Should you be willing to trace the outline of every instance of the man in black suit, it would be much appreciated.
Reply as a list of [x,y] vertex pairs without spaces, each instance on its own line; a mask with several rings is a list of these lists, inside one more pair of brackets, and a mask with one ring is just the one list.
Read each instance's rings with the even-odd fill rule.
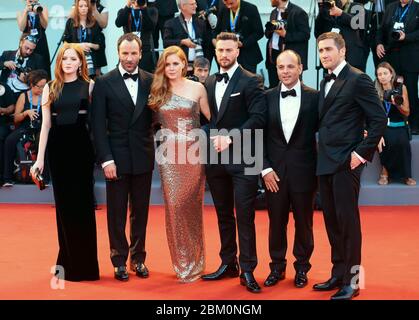
[[[154,146],[151,128],[152,118],[152,111],[146,107],[152,81],[152,75],[138,68],[138,64],[141,57],[141,40],[131,32],[122,36],[118,41],[118,53],[120,62],[117,68],[97,79],[93,92],[92,115],[92,128],[98,159],[102,165],[106,179],[108,228],[112,263],[115,269],[115,279],[127,282],[128,278],[126,263],[130,251],[131,270],[136,272],[137,277],[147,278],[149,274],[144,262],[146,257],[145,246],[145,241],[153,166],[154,166]],[[125,231],[128,201],[130,209],[130,246],[125,236]]]
[[[371,79],[364,73],[348,64],[345,60],[345,42],[341,35],[333,32],[329,32],[319,36],[317,40],[321,62],[324,68],[328,70],[328,74],[321,83],[319,106],[319,144],[317,166],[317,171],[326,227],[330,244],[332,248],[332,260],[333,266],[330,280],[314,285],[314,290],[324,291],[341,288],[332,298],[336,300],[351,299],[359,294],[358,277],[362,271],[361,260],[361,229],[358,202],[360,187],[360,179],[364,162],[372,160],[376,147],[386,128],[386,115]],[[364,129],[368,130],[368,135],[364,139]]]
[[154,47],[159,49],[159,42],[160,32],[163,39],[163,32],[164,26],[166,22],[174,17],[176,12],[178,12],[178,7],[177,0],[156,0],[154,1],[148,1],[148,4],[157,8],[158,10],[158,22],[153,34],[154,42]]
[[[303,9],[287,0],[271,0],[271,5],[276,8],[271,12],[269,21],[265,26],[265,35],[268,39],[266,47],[266,65],[269,77],[270,88],[276,87],[278,84],[278,78],[276,60],[279,54],[285,50],[292,50],[298,53],[302,60],[303,70],[307,70],[308,47],[308,43],[310,36],[310,31],[307,13]],[[278,29],[273,29],[271,21],[281,22],[285,23],[285,26]]]
[[7,137],[11,133],[10,125],[13,121],[11,117],[14,113],[15,109],[15,99],[12,91],[6,83],[0,82],[0,186],[2,186],[4,181],[3,179],[4,161],[4,143]]
[[238,58],[238,61],[243,68],[251,72],[256,73],[257,64],[264,60],[257,41],[263,37],[264,32],[259,12],[256,6],[245,1],[239,0],[223,0],[225,7],[221,9],[218,15],[218,21],[216,29],[216,34],[225,31],[235,33],[239,39],[240,54]]
[[[256,158],[256,163],[251,161],[250,156],[255,148],[257,134],[256,129],[263,129],[265,124],[266,110],[266,101],[262,84],[259,77],[243,69],[236,61],[239,55],[238,40],[235,34],[222,32],[217,36],[216,49],[216,57],[221,69],[219,73],[208,78],[205,85],[207,90],[211,114],[210,127],[211,144],[218,153],[218,157],[212,158],[206,168],[206,175],[213,199],[217,214],[221,243],[220,255],[222,263],[216,272],[201,277],[205,280],[217,280],[227,277],[236,277],[240,274],[237,260],[236,227],[238,231],[240,253],[239,260],[241,270],[240,281],[251,293],[260,292],[260,288],[253,275],[253,271],[257,264],[255,228],[254,222],[255,214],[254,208],[258,185],[258,177],[263,163],[253,173],[249,166],[259,166]],[[258,142],[259,146],[264,144],[262,135]],[[234,208],[236,212],[237,224],[234,213]]]
[[267,91],[268,117],[265,132],[264,169],[262,175],[267,191],[268,210],[270,223],[269,232],[269,251],[272,260],[270,264],[271,272],[265,282],[265,286],[272,286],[285,278],[287,242],[287,227],[290,208],[292,207],[295,223],[295,232],[293,253],[296,259],[294,266],[296,272],[294,283],[296,287],[301,288],[307,285],[307,272],[311,269],[310,258],[314,248],[313,229],[313,202],[317,185],[316,168],[316,135],[318,124],[318,91],[301,84],[299,79],[303,69],[300,56],[292,50],[285,50],[277,57],[278,75],[281,81],[278,86]]
[[29,71],[41,69],[45,70],[48,69],[44,66],[42,57],[38,54],[34,53],[38,42],[37,38],[26,34],[22,34],[19,45],[19,49],[3,52],[0,58],[0,67],[1,73],[0,82],[6,83],[12,89],[15,102],[16,102],[21,92],[28,90],[29,88],[26,83],[26,76]]
[[196,57],[204,56],[204,47],[207,46],[205,33],[206,25],[204,21],[196,16],[196,11],[197,5],[195,0],[179,0],[180,8],[181,12],[179,16],[169,20],[165,24],[163,32],[163,44],[165,48],[173,45],[180,46],[184,51],[189,63],[188,72],[193,70],[192,64]]
[[[369,46],[366,40],[364,21],[358,21],[357,18],[353,20],[354,17],[357,11],[353,8],[357,6],[362,7],[359,3],[352,2],[348,0],[336,0],[335,5],[329,10],[325,7],[320,7],[318,15],[315,21],[315,28],[314,33],[316,38],[323,33],[333,31],[341,34],[345,40],[347,50],[346,55],[347,61],[353,66],[365,72],[367,59],[369,54]],[[360,19],[365,19],[365,15],[360,15],[356,16]],[[357,21],[359,25],[355,24]]]
[[412,129],[412,133],[419,134],[419,110],[418,89],[419,67],[419,3],[411,0],[400,0],[387,6],[382,22],[381,27],[377,33],[377,54],[379,58],[382,58],[391,64],[399,75],[403,76],[408,93],[410,109],[409,123]]

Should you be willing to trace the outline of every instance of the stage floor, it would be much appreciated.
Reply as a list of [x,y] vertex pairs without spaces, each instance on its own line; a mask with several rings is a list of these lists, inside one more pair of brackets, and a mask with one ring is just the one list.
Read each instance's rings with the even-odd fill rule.
[[[164,223],[164,206],[151,206],[147,237],[147,263],[151,276],[147,279],[139,279],[131,272],[129,282],[122,283],[113,279],[113,270],[109,257],[109,248],[106,221],[106,208],[97,211],[98,241],[99,260],[101,275],[101,281],[76,283],[66,282],[64,289],[52,289],[50,284],[51,276],[50,271],[55,262],[57,251],[57,240],[54,208],[49,205],[12,205],[0,204],[0,275],[0,299],[82,299],[142,299],[231,299],[302,300],[327,299],[335,292],[315,293],[311,288],[314,283],[328,279],[330,274],[330,250],[321,212],[316,212],[314,218],[315,248],[311,262],[313,267],[309,273],[309,284],[306,288],[298,289],[293,286],[294,271],[293,266],[292,247],[294,231],[293,219],[290,217],[287,278],[274,287],[264,288],[260,294],[250,294],[240,285],[238,278],[212,282],[197,281],[191,284],[182,284],[178,283],[172,269],[166,238]],[[357,299],[419,299],[419,206],[404,206],[402,207],[361,207],[363,238],[363,266],[365,270],[365,288]],[[206,206],[204,215],[207,263],[206,272],[213,272],[219,265],[219,241],[216,217],[214,207]],[[254,275],[261,285],[269,272],[268,235],[268,219],[266,211],[257,211],[256,218],[257,242],[259,264]]]

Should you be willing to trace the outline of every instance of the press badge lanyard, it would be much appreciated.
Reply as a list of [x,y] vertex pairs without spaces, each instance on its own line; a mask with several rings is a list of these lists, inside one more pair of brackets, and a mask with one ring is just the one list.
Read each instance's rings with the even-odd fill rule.
[[140,9],[139,12],[138,20],[135,15],[135,11],[134,8],[131,8],[131,13],[132,17],[135,27],[135,32],[141,32],[141,27],[142,13]]
[[411,4],[409,2],[409,5],[404,9],[403,13],[400,13],[402,9],[399,7],[397,11],[399,13],[398,15],[399,17],[398,22],[402,22],[408,11],[409,11],[410,7]]
[[[30,92],[29,90],[29,94],[30,110],[32,110],[33,109],[32,94],[31,90]],[[39,98],[38,96],[37,112],[39,115],[40,109],[42,96],[40,96]]]
[[35,28],[36,20],[36,16],[31,14],[28,14],[29,21],[30,23],[30,27],[31,29],[35,29],[36,27]]
[[236,13],[234,17],[233,14],[233,12],[230,8],[230,26],[231,32],[235,32],[236,26],[238,19],[240,11],[240,2]]
[[386,110],[386,113],[387,117],[390,111],[391,106],[392,104],[390,102],[386,101],[384,101]]
[[80,43],[85,42],[86,42],[87,36],[87,27],[83,29],[80,25],[80,27],[78,31],[79,35],[79,39]]
[[213,7],[216,1],[217,0],[212,0],[212,1],[208,8],[209,8]]

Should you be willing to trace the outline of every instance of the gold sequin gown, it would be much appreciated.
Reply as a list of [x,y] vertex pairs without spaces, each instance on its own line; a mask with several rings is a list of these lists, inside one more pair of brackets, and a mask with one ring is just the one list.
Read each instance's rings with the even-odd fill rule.
[[[166,233],[174,271],[181,282],[191,282],[197,280],[204,269],[205,258],[202,209],[203,209],[204,184],[205,178],[203,164],[192,160],[187,155],[196,149],[197,143],[195,139],[188,137],[191,130],[200,128],[200,112],[198,103],[187,98],[172,94],[171,99],[157,111],[155,120],[159,122],[166,138],[162,144],[158,147],[156,159],[159,165],[165,208]],[[173,161],[160,162],[159,150],[168,150],[165,155]],[[172,157],[166,155],[171,151]],[[193,152],[196,156],[199,152]]]

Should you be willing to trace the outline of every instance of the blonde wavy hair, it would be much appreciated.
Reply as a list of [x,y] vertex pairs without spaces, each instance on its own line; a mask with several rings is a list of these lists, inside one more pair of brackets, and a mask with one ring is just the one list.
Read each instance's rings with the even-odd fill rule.
[[64,73],[62,68],[62,64],[64,55],[67,50],[72,49],[76,52],[81,62],[81,66],[79,70],[79,78],[87,82],[90,82],[87,69],[87,65],[83,50],[79,44],[75,43],[67,43],[65,42],[58,52],[55,66],[55,70],[54,75],[55,75],[55,79],[49,83],[49,87],[50,91],[49,96],[49,102],[53,102],[57,100],[60,96],[62,92],[64,85]]
[[381,101],[383,101],[384,91],[384,90],[381,84],[378,79],[377,73],[379,68],[384,68],[390,71],[391,75],[391,84],[393,89],[393,84],[397,75],[394,68],[392,67],[390,63],[386,62],[381,62],[377,67],[375,73],[376,76],[375,85],[377,92]]
[[176,46],[170,46],[164,50],[158,61],[153,81],[151,87],[150,93],[150,97],[148,103],[149,107],[154,111],[156,111],[170,99],[172,93],[171,91],[170,84],[165,74],[166,60],[171,55],[177,55],[180,59],[185,65],[182,71],[182,76],[185,77],[187,72],[188,61],[184,52],[180,47]]
[[80,0],[76,0],[74,6],[74,16],[72,17],[74,22],[73,26],[75,27],[79,27],[80,25],[80,17],[78,9],[80,1],[85,1],[88,7],[87,19],[86,23],[86,27],[89,28],[93,27],[95,25],[96,21],[95,17],[93,15],[93,11],[92,6],[90,0]]

